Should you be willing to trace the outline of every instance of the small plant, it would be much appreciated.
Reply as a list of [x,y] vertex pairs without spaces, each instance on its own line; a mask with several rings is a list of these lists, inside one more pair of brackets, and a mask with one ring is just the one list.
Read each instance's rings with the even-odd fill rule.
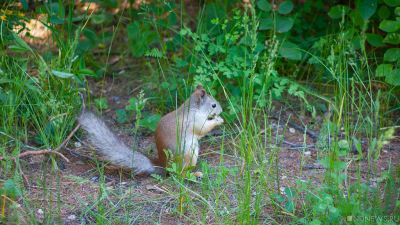
[[[146,104],[150,98],[146,98],[145,99],[143,90],[141,90],[137,97],[134,97],[129,99],[129,103],[125,108],[126,111],[135,113],[135,124],[134,133],[136,134],[138,131],[139,127],[143,127],[150,130],[154,132],[156,129],[157,124],[160,119],[161,119],[161,115],[157,114],[151,114],[143,113],[144,107],[145,109]],[[119,111],[119,114],[122,114],[122,111]]]
[[9,179],[5,181],[5,182],[1,184],[0,189],[0,217],[1,217],[0,221],[2,220],[7,221],[7,217],[12,215],[12,212],[11,207],[17,205],[16,198],[21,197],[22,193],[21,189],[20,188],[15,182],[13,179]]

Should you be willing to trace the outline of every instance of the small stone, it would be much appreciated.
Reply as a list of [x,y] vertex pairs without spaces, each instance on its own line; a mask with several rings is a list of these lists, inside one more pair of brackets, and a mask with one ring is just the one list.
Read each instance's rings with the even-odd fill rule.
[[67,218],[68,220],[72,220],[71,221],[76,219],[76,216],[72,214],[73,215],[69,215]]
[[306,156],[310,156],[311,155],[311,151],[305,151],[304,154]]
[[79,148],[83,145],[79,142],[75,142],[74,144],[76,148]]
[[286,195],[285,191],[285,187],[280,187],[280,192],[282,195]]
[[154,185],[146,185],[145,188],[146,186],[146,190],[157,190]]
[[43,215],[44,213],[43,209],[38,209],[37,212],[39,215]]
[[295,133],[295,129],[291,127],[290,126],[289,131],[290,133],[294,134]]
[[283,180],[287,178],[288,177],[284,175],[280,178]]
[[99,177],[97,176],[95,176],[89,179],[93,182],[98,182],[99,181]]

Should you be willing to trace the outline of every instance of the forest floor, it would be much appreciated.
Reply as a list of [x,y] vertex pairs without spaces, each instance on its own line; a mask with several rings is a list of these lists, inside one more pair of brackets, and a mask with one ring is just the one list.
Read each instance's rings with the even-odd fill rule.
[[[73,138],[62,153],[69,159],[69,163],[59,161],[62,168],[57,176],[47,170],[52,164],[43,156],[31,156],[22,169],[29,183],[27,188],[32,204],[39,206],[36,215],[39,222],[44,218],[49,208],[60,207],[61,217],[65,224],[94,223],[95,219],[88,212],[95,209],[91,208],[101,195],[109,202],[106,207],[114,214],[119,213],[126,216],[126,209],[130,218],[137,218],[137,224],[153,224],[158,221],[163,224],[192,223],[189,221],[198,219],[196,215],[178,216],[177,211],[177,187],[167,180],[161,181],[151,177],[135,177],[131,174],[117,170],[105,169],[104,176],[95,161],[82,156],[86,154],[87,148],[83,140]],[[288,125],[284,137],[285,142],[279,148],[279,173],[280,188],[289,187],[295,184],[296,180],[302,180],[317,185],[324,177],[325,170],[318,162],[318,153],[311,138],[307,138],[308,149],[301,148],[304,136],[301,131],[294,129]],[[113,121],[114,109],[119,108],[127,103],[132,90],[126,87],[133,86],[127,77],[121,76],[114,79],[103,79],[106,84],[90,82],[93,90],[100,87],[111,87],[102,92],[95,91],[107,97],[111,108],[103,114],[104,118],[121,139],[132,146],[132,137],[129,133],[129,127],[118,125]],[[226,146],[221,165],[220,143],[221,139],[216,131],[216,135],[206,136],[201,142],[200,162],[206,162],[211,169],[222,166],[240,171],[241,164],[240,157]],[[380,175],[382,171],[387,171],[390,165],[398,165],[400,160],[400,139],[395,139],[384,148],[374,170],[376,174],[364,173],[369,166],[367,159],[361,162],[361,176],[365,181],[368,177],[371,182],[370,185],[376,185],[376,180]],[[155,156],[152,134],[144,133],[140,137],[136,148],[151,158]],[[357,155],[352,155],[353,160],[348,160],[347,170],[351,180],[356,180],[358,164]],[[279,126],[277,120],[270,120],[278,132],[283,132],[287,115],[282,114],[282,120]],[[190,187],[194,190],[201,189],[201,180],[197,183],[193,183]],[[238,173],[229,174],[227,180],[235,181]],[[229,186],[224,188],[224,192],[233,192]],[[120,204],[127,205],[133,208],[118,207]],[[207,223],[213,223],[213,218],[207,218]],[[265,208],[263,212],[267,213],[273,209]],[[232,198],[232,205],[226,207],[235,207],[235,202]],[[38,183],[39,179],[47,184]],[[86,215],[82,220],[77,218]],[[213,179],[212,175],[207,179]]]

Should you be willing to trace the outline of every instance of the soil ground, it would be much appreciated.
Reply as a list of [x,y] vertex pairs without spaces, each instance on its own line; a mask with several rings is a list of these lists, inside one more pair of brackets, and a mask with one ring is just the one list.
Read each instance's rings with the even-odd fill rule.
[[[173,192],[178,188],[167,182],[161,182],[151,177],[135,177],[130,174],[119,170],[107,169],[102,178],[99,172],[99,168],[95,161],[88,159],[81,155],[87,155],[85,141],[73,138],[63,153],[70,161],[70,163],[59,161],[58,165],[62,168],[57,176],[49,169],[52,165],[46,157],[42,156],[31,157],[27,160],[23,170],[29,183],[27,194],[30,198],[32,203],[42,209],[35,214],[40,222],[46,214],[47,209],[59,205],[61,209],[61,217],[65,224],[95,223],[95,219],[87,212],[94,209],[90,207],[98,200],[100,195],[108,193],[107,199],[109,203],[108,207],[126,201],[131,208],[119,209],[120,212],[112,212],[128,215],[132,218],[137,218],[137,224],[153,224],[158,221],[164,224],[191,223],[184,217],[180,217],[177,213],[177,197]],[[307,144],[312,147],[300,151],[292,146],[303,144],[303,133],[298,130],[291,129],[290,124],[285,135],[285,142],[280,146],[279,155],[280,182],[282,187],[290,187],[299,179],[313,183],[317,185],[323,178],[325,170],[318,163],[318,152],[313,146],[312,138],[308,138]],[[115,123],[113,117],[115,109],[122,108],[132,94],[130,89],[124,88],[133,85],[126,77],[122,76],[114,79],[104,79],[109,84],[103,86],[109,87],[102,92],[94,91],[94,93],[101,93],[109,99],[110,109],[104,113],[104,118],[122,140],[131,145],[133,138],[128,134],[132,124],[122,126]],[[400,142],[398,133],[397,138],[385,146],[378,161],[375,174],[361,173],[362,177],[371,181],[370,185],[376,185],[376,180],[379,176],[381,171],[387,170],[389,166],[399,165],[400,157]],[[201,150],[200,161],[206,162],[210,168],[221,167],[219,149],[221,138],[211,135],[204,138],[201,143]],[[150,134],[141,136],[136,148],[150,157],[155,157],[153,138]],[[223,166],[230,168],[236,167],[240,170],[241,163],[230,148],[225,149]],[[350,180],[355,177],[359,161],[351,160],[348,168]],[[361,163],[362,171],[368,171],[368,162],[364,159]],[[98,89],[100,84],[92,82],[91,85],[93,90]],[[278,127],[276,120],[270,119],[273,126]],[[195,183],[191,186],[195,189],[200,186],[200,183]],[[44,191],[44,183],[38,183],[39,180],[45,182],[47,191]],[[105,186],[101,186],[100,179],[104,179]],[[212,223],[214,219],[210,218],[207,222]],[[279,127],[278,131],[282,132],[283,127]],[[227,179],[236,180],[235,176]],[[233,191],[226,187],[227,192]],[[265,212],[272,210],[266,208]],[[214,179],[211,175],[208,179]],[[48,199],[54,199],[53,203]],[[232,207],[236,204],[232,201]],[[354,155],[354,159],[358,158]],[[108,191],[101,190],[103,188]]]

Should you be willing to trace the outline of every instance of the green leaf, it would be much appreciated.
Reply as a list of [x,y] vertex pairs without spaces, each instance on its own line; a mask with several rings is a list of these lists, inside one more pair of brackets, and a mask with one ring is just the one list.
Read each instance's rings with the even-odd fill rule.
[[155,131],[158,123],[161,118],[161,115],[157,114],[155,114],[146,117],[140,121],[140,125],[152,131]]
[[20,49],[22,51],[31,51],[32,53],[32,50],[30,46],[22,39],[16,34],[17,33],[12,32],[13,37],[17,45]]
[[386,51],[384,54],[384,61],[390,62],[394,62],[400,59],[400,48],[391,48],[387,50]]
[[331,7],[328,13],[328,16],[333,19],[340,19],[344,13],[345,16],[350,10],[350,8],[344,5],[338,5]]
[[371,46],[375,47],[379,47],[384,46],[383,39],[383,37],[377,34],[366,34],[367,40],[367,41]]
[[[21,191],[20,189],[15,183],[12,179],[9,179],[5,181],[1,189],[0,188],[0,193],[5,195],[12,199],[16,199],[14,198],[21,196]],[[3,192],[5,193],[2,193]]]
[[339,148],[345,150],[349,150],[350,148],[350,146],[347,140],[343,139],[341,140],[339,140],[338,145]]
[[273,20],[270,18],[261,18],[260,21],[260,23],[258,27],[259,30],[271,30],[274,26]]
[[396,45],[400,44],[400,34],[398,33],[391,33],[387,34],[385,38],[384,37],[383,42],[389,44]]
[[92,23],[97,25],[105,23],[106,19],[107,21],[107,15],[105,13],[101,13],[99,14],[93,14],[91,17],[91,21],[94,22]]
[[136,110],[137,106],[139,103],[138,99],[134,97],[133,97],[129,99],[129,104],[124,108],[129,111],[133,111]]
[[283,33],[287,32],[293,27],[294,21],[291,17],[279,17],[279,15],[276,19],[276,31],[279,33]]
[[28,10],[29,6],[27,0],[20,0],[23,10]]
[[57,76],[57,77],[65,79],[66,78],[70,78],[75,76],[74,74],[66,72],[64,72],[56,70],[52,70],[53,75]]
[[361,0],[360,4],[359,5],[358,9],[361,15],[361,16],[364,20],[368,20],[373,14],[375,14],[377,7],[377,0]]
[[279,5],[278,11],[279,13],[284,15],[288,14],[292,11],[294,6],[292,2],[293,1],[287,0],[283,2]]
[[259,29],[260,30],[269,30],[273,28],[273,20],[270,18],[262,18],[261,20],[260,18]]
[[386,5],[382,5],[379,9],[378,11],[378,15],[381,20],[382,20],[386,19],[390,17],[391,12],[387,6]]
[[400,16],[400,7],[396,7],[395,10],[396,11],[394,11],[396,16]]
[[266,0],[258,0],[257,3],[256,2],[258,8],[263,11],[267,12],[271,11],[272,8],[270,3]]
[[96,73],[92,70],[87,68],[82,68],[84,69],[80,69],[78,72],[79,75],[94,77],[96,77]]
[[322,224],[320,220],[316,219],[315,219],[308,224],[310,225],[321,225]]
[[292,60],[301,60],[302,58],[302,53],[299,47],[295,44],[291,42],[287,41],[285,41],[282,45],[279,50],[279,55],[285,58]]
[[391,72],[392,73],[386,74],[386,78],[385,81],[389,84],[395,86],[400,86],[400,69],[396,69]]
[[95,99],[95,104],[97,108],[97,109],[102,110],[107,109],[109,108],[108,103],[106,98],[103,97]]
[[394,32],[400,29],[400,21],[388,20],[383,20],[379,25],[379,29],[380,29],[386,32]]
[[125,123],[127,120],[127,114],[126,110],[122,109],[119,109],[115,111],[116,115],[116,119],[118,123]]
[[295,191],[291,188],[289,187],[285,187],[284,191],[288,199],[293,199],[296,195]]
[[393,65],[391,64],[381,64],[376,68],[375,75],[376,73],[376,77],[386,77],[387,75],[387,74],[391,73],[393,69]]
[[397,6],[399,6],[400,4],[400,0],[384,0],[385,4],[392,7]]
[[158,58],[163,58],[163,53],[157,48],[152,48],[151,50],[147,50],[145,54],[145,56],[149,57]]

